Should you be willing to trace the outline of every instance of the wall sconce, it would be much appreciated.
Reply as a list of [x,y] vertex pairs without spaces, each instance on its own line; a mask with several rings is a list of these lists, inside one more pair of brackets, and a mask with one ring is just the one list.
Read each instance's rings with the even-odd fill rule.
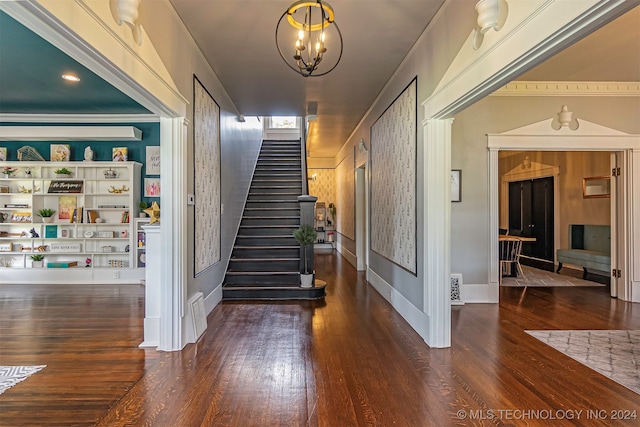
[[315,173],[313,174],[307,178],[310,182],[311,181],[315,182],[317,179],[317,174]]
[[142,45],[142,30],[141,25],[137,22],[139,17],[139,8],[141,0],[110,0],[110,8],[115,21],[121,26],[123,23],[129,26],[132,32],[134,40],[138,45]]
[[491,28],[498,32],[505,24],[508,13],[508,5],[506,0],[479,0],[476,5],[475,8],[478,15],[476,28],[474,29],[473,46],[474,50],[479,49],[483,42],[484,36]]

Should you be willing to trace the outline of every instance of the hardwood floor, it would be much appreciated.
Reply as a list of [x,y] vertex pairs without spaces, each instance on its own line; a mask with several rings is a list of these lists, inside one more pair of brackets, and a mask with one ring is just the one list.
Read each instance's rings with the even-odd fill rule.
[[[321,254],[316,257],[317,276],[328,282],[326,300],[282,303],[220,303],[208,317],[208,330],[198,343],[179,352],[165,353],[135,347],[142,339],[143,296],[141,287],[0,286],[0,364],[47,364],[47,368],[0,395],[0,426],[57,426],[80,425],[121,426],[335,426],[560,425],[637,425],[638,420],[612,421],[612,410],[631,410],[640,416],[640,396],[547,346],[523,332],[528,329],[640,329],[640,305],[611,299],[604,288],[501,288],[501,305],[478,304],[452,307],[452,348],[431,350],[373,288],[341,256]],[[560,414],[572,414],[572,420],[548,418]],[[544,409],[552,412],[518,412]]]

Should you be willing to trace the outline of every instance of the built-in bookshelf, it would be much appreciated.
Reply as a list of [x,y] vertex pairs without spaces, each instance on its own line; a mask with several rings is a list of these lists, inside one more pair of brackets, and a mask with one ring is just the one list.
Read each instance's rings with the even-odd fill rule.
[[[97,283],[138,282],[144,278],[144,271],[138,268],[138,231],[133,219],[137,217],[140,196],[141,164],[136,162],[0,162],[0,170],[11,169],[12,173],[0,175],[0,283],[77,282]],[[44,255],[43,267],[33,267],[33,255]],[[39,216],[45,210],[56,211],[50,220]],[[63,176],[55,173],[64,167],[71,173]]]

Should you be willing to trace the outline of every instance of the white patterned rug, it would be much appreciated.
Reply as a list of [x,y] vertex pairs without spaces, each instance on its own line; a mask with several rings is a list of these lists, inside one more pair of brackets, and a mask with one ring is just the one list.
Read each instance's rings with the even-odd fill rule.
[[524,331],[568,356],[639,394],[640,394],[640,330],[562,330],[548,331],[543,330],[539,331]]
[[8,389],[27,378],[31,375],[43,369],[46,365],[41,365],[39,366],[0,366],[0,394],[4,393]]

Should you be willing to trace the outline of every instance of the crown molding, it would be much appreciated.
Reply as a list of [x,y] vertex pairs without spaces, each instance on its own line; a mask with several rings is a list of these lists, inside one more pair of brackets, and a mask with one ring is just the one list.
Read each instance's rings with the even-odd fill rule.
[[63,123],[67,124],[72,123],[135,123],[160,122],[159,116],[152,114],[28,114],[4,113],[0,115],[0,123]]
[[492,93],[490,96],[615,96],[619,97],[624,96],[640,96],[640,82],[614,82],[592,81],[514,81],[509,83]]

